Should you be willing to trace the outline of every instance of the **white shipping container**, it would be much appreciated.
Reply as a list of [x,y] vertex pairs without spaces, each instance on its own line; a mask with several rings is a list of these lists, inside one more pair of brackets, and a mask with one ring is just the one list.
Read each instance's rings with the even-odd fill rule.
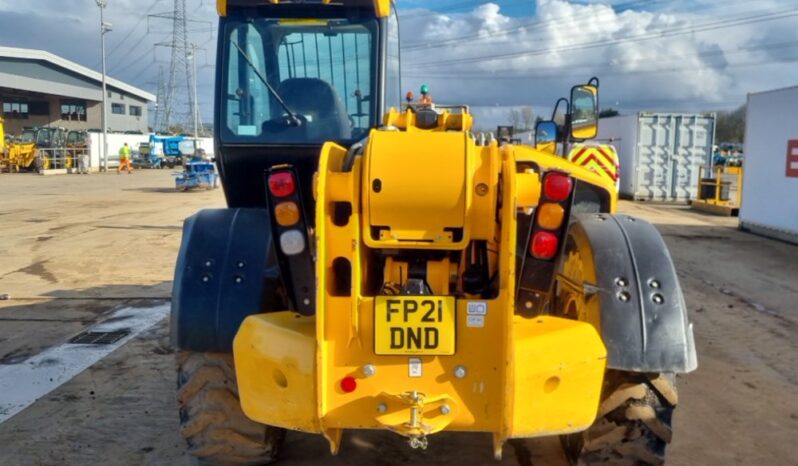
[[744,172],[742,205],[740,213],[740,227],[780,239],[798,243],[798,86],[774,91],[752,94],[748,96],[746,123]]
[[689,202],[697,197],[699,168],[710,163],[715,133],[715,115],[711,114],[641,113],[631,115],[600,119],[598,140],[610,140],[617,150],[620,163],[620,196],[636,200],[674,202]]
[[[137,151],[140,143],[149,141],[149,135],[139,135],[108,133],[108,157],[107,164],[109,169],[115,169],[119,164],[119,151],[126,141],[129,145],[133,154]],[[101,144],[103,136],[102,133],[90,132],[91,147],[90,171],[99,171],[102,165],[101,156]]]

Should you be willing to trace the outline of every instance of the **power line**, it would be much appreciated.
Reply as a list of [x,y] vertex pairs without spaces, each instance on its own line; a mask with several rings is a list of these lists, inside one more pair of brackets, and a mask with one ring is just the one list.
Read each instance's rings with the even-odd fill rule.
[[146,49],[143,54],[138,56],[134,59],[129,60],[126,65],[119,69],[114,70],[112,73],[116,76],[121,76],[121,74],[135,66],[142,64],[142,60],[146,58],[146,56],[153,52],[151,49]]
[[135,82],[147,72],[151,70],[150,66],[156,63],[154,56],[149,62],[145,62],[145,65],[137,74],[130,78],[126,79],[126,81],[133,83]]
[[110,63],[110,56],[109,59],[109,65],[112,71],[114,71],[123,66],[130,65],[129,59],[132,54],[137,51],[143,46],[149,44],[145,40],[146,36],[147,37],[146,30],[145,33],[131,41],[136,44],[129,49],[125,50],[125,54],[113,63]]
[[762,22],[778,20],[790,17],[798,16],[798,9],[795,8],[772,13],[767,13],[751,16],[750,13],[740,17],[728,17],[722,20],[696,25],[688,25],[671,29],[667,29],[657,32],[646,31],[645,33],[601,41],[590,41],[559,47],[505,53],[431,62],[426,62],[406,65],[406,68],[425,68],[474,63],[482,63],[508,59],[535,56],[605,47],[635,41],[641,41],[709,31],[713,30]]
[[[126,43],[127,41],[143,22],[155,7],[158,3],[158,0],[153,0],[152,4],[147,11],[122,39],[105,55],[109,58],[120,49],[120,47]],[[97,62],[94,67],[95,68],[99,67],[101,63]],[[137,40],[136,43],[140,43]]]
[[[630,74],[642,74],[672,71],[667,68],[618,70],[614,72],[616,65],[604,63],[587,64],[576,67],[570,65],[566,66],[535,67],[536,73],[521,74],[491,73],[469,74],[458,73],[422,74],[405,74],[405,77],[416,78],[433,78],[450,79],[454,78],[466,80],[492,80],[545,79],[561,77],[562,72],[546,73],[540,73],[536,71],[560,70],[564,69],[568,71],[583,70],[583,74],[591,74],[608,75],[605,70],[617,75]],[[694,57],[722,56],[760,51],[764,50],[768,51],[798,47],[798,41],[788,41],[790,42],[770,43],[744,47],[729,51],[715,50],[697,53]],[[659,56],[649,59],[625,61],[624,65],[633,65],[651,63],[665,64],[667,66],[684,65],[684,57],[675,55],[665,56]],[[728,67],[734,67],[738,65],[733,63],[724,65]],[[788,63],[785,61],[775,61],[775,63]],[[673,60],[666,62],[662,58]]]
[[798,15],[798,10],[791,9],[774,13],[768,13],[752,17],[748,15],[741,17],[727,18],[719,21],[706,23],[698,26],[688,25],[679,28],[665,29],[658,31],[648,31],[642,34],[635,35],[601,41],[591,41],[559,47],[534,50],[465,58],[434,62],[428,62],[408,65],[409,68],[420,68],[434,66],[495,61],[510,58],[515,58],[589,49],[621,44],[626,42],[648,40],[701,32],[736,26],[781,19]]
[[[689,104],[694,104],[701,101],[695,98],[690,98],[681,100],[670,97],[663,97],[662,99],[652,100],[626,100],[623,103],[628,106],[657,105],[661,103],[671,106],[681,106]],[[601,73],[599,76],[603,79],[609,76],[626,76],[655,73],[659,75],[664,74],[677,73],[681,73],[693,70],[700,70],[700,67],[682,67],[670,69],[642,70],[629,72],[625,71],[606,73]],[[741,68],[760,67],[778,65],[783,65],[789,63],[798,63],[798,59],[793,60],[783,61],[768,60],[758,61],[728,65],[728,68]],[[565,80],[577,80],[586,78],[584,73],[568,73],[549,76],[535,76],[523,77],[524,81],[529,81],[555,78]],[[725,101],[707,100],[714,104],[737,104],[741,101]],[[624,100],[617,96],[608,96],[603,99],[609,101]],[[541,106],[551,105],[551,101],[546,104],[538,102],[533,102],[534,105]],[[489,78],[492,80],[502,78]]]
[[[530,30],[542,29],[547,26],[551,26],[561,23],[567,22],[574,19],[580,19],[570,15],[565,15],[546,19],[537,19],[524,22],[517,26],[511,28],[481,33],[473,33],[437,42],[430,44],[426,41],[422,41],[412,42],[402,47],[402,51],[412,52],[418,50],[427,50],[444,47],[451,45],[462,46],[464,41],[479,40],[483,40],[488,38],[508,35],[517,32],[526,32]],[[635,0],[613,5],[605,5],[613,8],[609,11],[605,10],[601,13],[616,13],[616,8],[620,8],[627,9],[648,4],[653,4],[661,2],[666,0]],[[593,22],[596,21],[596,17],[584,18],[584,20]]]
[[[158,0],[154,0],[148,10],[143,14],[139,20],[124,38],[108,53],[108,56],[111,56],[120,49],[138,28],[147,18],[147,17],[158,4]],[[146,31],[145,34],[146,37]]]
[[[704,67],[696,65],[688,67],[687,66],[641,70],[621,70],[617,71],[581,73],[570,70],[566,73],[543,75],[511,76],[484,76],[480,77],[472,76],[455,76],[459,79],[468,80],[488,80],[492,81],[501,80],[515,80],[522,79],[526,81],[553,79],[565,79],[570,78],[581,79],[588,75],[597,75],[603,78],[610,76],[629,76],[651,74],[661,74],[680,73],[704,69]],[[768,60],[731,64],[727,65],[726,68],[744,68],[757,66],[783,65],[797,63],[798,59],[794,60]],[[452,75],[446,76],[427,76],[409,75],[405,77],[413,78],[436,79],[444,79],[448,80],[456,77]]]

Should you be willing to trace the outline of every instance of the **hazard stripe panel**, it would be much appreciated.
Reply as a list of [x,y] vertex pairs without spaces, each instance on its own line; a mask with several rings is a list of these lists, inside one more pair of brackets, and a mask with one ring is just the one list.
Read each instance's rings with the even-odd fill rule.
[[619,179],[619,164],[616,150],[613,146],[607,145],[600,145],[590,146],[578,145],[574,147],[569,156],[569,160],[574,163],[589,169],[608,179],[614,183]]

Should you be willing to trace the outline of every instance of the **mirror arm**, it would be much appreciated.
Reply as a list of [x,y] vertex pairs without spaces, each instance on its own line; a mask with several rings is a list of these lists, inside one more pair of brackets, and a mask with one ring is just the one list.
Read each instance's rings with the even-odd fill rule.
[[563,158],[567,158],[569,153],[571,143],[575,141],[572,140],[572,118],[571,109],[569,105],[569,112],[565,116],[564,132],[562,144],[563,144]]
[[597,89],[600,87],[600,83],[599,78],[594,76],[588,81],[587,85],[596,87]]
[[560,105],[560,103],[565,102],[566,108],[566,114],[570,114],[571,109],[569,100],[567,98],[561,97],[562,98],[558,99],[556,103],[552,114],[551,121],[555,121],[557,111]]

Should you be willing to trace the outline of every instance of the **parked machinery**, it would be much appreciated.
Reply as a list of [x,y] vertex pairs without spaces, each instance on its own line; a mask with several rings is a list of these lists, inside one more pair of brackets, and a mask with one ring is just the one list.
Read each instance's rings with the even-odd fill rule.
[[163,150],[163,145],[159,143],[143,142],[139,144],[138,152],[139,156],[138,158],[134,158],[133,163],[136,168],[150,168],[157,169],[166,167]]
[[[276,459],[287,429],[322,434],[337,454],[345,429],[384,429],[405,437],[412,448],[422,448],[440,431],[492,432],[496,457],[508,439],[559,435],[574,465],[662,464],[671,435],[671,419],[678,400],[673,375],[696,369],[695,346],[678,280],[666,246],[652,224],[617,213],[615,186],[597,174],[548,152],[514,144],[476,143],[470,132],[474,121],[467,108],[436,108],[428,98],[400,109],[398,22],[390,0],[319,2],[219,0],[220,26],[216,94],[216,156],[229,209],[203,210],[186,221],[174,282],[170,330],[177,355],[179,417],[190,453],[211,464],[261,464]],[[598,117],[598,79],[572,89],[565,125],[554,126],[555,140],[571,143],[596,137]],[[313,53],[290,53],[296,46]]]
[[39,170],[62,169],[67,169],[72,168],[73,161],[66,146],[67,140],[67,129],[56,127],[42,127],[35,129],[35,140],[37,151],[37,165]]
[[73,169],[77,173],[85,174],[89,172],[91,142],[89,133],[85,131],[71,130],[67,134],[65,146],[66,146],[67,168]]
[[8,157],[6,153],[8,142],[6,139],[6,137],[2,118],[0,118],[0,173],[8,164]]
[[175,173],[176,190],[181,191],[188,191],[192,189],[202,189],[209,190],[217,188],[219,183],[214,164],[208,161],[200,160],[193,160],[185,163],[183,172]]
[[35,143],[36,137],[36,133],[38,128],[34,127],[27,127],[23,129],[20,138],[20,142],[27,143]]
[[[159,158],[157,165],[160,167],[165,167],[172,168],[183,165],[184,161],[195,153],[197,144],[196,140],[183,136],[158,136],[154,134],[150,136],[149,142],[145,148],[150,159],[157,154]],[[150,164],[156,161],[150,160]]]
[[714,146],[711,163],[707,166],[701,166],[699,170],[697,196],[691,203],[692,209],[723,216],[738,216],[742,201],[743,171],[743,145],[739,143],[722,143]]
[[743,165],[744,155],[744,146],[740,143],[721,143],[713,147],[712,165],[715,166],[740,167]]
[[36,169],[36,146],[27,128],[20,139],[16,139],[8,135],[4,134],[3,121],[0,117],[0,172],[5,171],[11,172],[13,171],[18,172],[22,170],[31,170]]
[[499,143],[502,144],[508,143],[519,144],[522,142],[515,137],[515,127],[511,126],[499,126],[498,125],[495,138],[498,139]]

